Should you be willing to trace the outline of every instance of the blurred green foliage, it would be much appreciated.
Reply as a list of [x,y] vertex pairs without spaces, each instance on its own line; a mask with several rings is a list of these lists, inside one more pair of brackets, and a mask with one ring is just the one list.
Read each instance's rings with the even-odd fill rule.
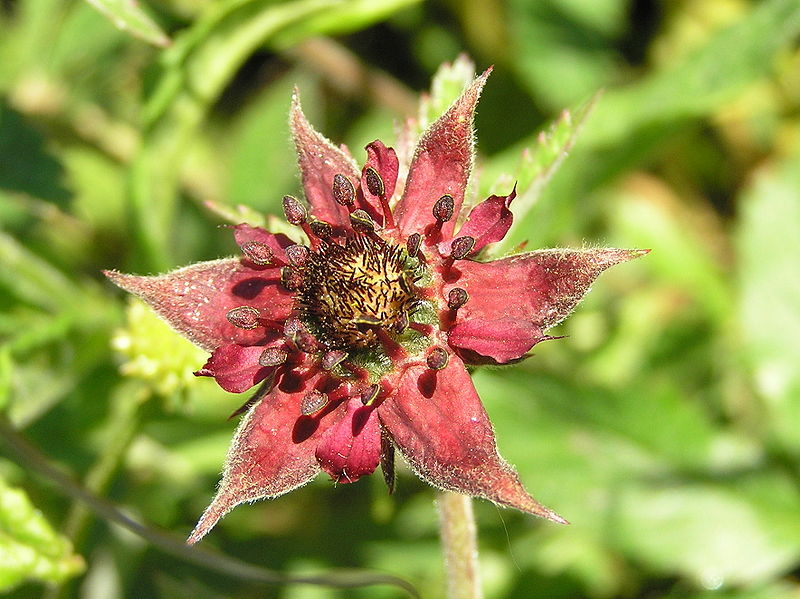
[[[308,116],[327,136],[356,150],[377,137],[392,143],[395,122],[412,114],[438,65],[466,51],[481,68],[495,65],[478,112],[480,196],[520,183],[516,224],[506,250],[528,240],[528,247],[601,245],[653,248],[649,257],[611,270],[559,332],[569,338],[536,347],[536,357],[513,367],[478,370],[474,378],[497,430],[500,449],[535,496],[573,522],[566,528],[477,502],[483,574],[487,598],[663,597],[668,598],[781,599],[800,596],[800,54],[800,4],[795,0],[498,0],[369,2],[357,0],[170,0],[163,2],[8,0],[0,3],[0,404],[9,419],[42,453],[93,493],[179,538],[187,533],[211,496],[234,424],[225,419],[243,401],[188,375],[204,359],[168,336],[102,279],[101,268],[149,273],[233,252],[232,235],[218,224],[278,213],[281,195],[299,192],[286,120],[291,89],[299,86]],[[303,585],[265,587],[244,577],[226,576],[166,553],[87,511],[50,482],[21,466],[6,439],[0,446],[0,584],[18,597],[375,598],[405,596],[391,585],[342,591]],[[202,545],[289,575],[353,567],[383,570],[412,582],[424,597],[441,597],[443,587],[432,490],[403,470],[397,494],[388,498],[379,477],[335,488],[323,478],[289,496],[234,510]],[[455,70],[421,115],[430,120],[464,73]],[[570,148],[558,171],[549,168]]]

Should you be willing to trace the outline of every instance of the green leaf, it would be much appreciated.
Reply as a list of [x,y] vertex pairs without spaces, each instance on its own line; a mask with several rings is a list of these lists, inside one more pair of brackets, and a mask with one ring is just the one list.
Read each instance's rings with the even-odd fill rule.
[[762,582],[790,569],[800,555],[800,545],[797,541],[800,525],[797,515],[800,503],[791,482],[779,476],[766,473],[737,485],[701,483],[676,484],[667,480],[659,483],[628,485],[619,496],[619,510],[613,526],[618,543],[625,551],[657,572],[667,574],[680,573],[706,588]]
[[608,92],[586,132],[586,143],[610,146],[629,136],[631,131],[654,124],[667,123],[681,119],[706,115],[739,93],[746,85],[770,72],[774,57],[779,50],[794,42],[800,30],[800,5],[794,0],[771,0],[757,4],[740,22],[719,32],[700,50],[690,54],[672,67],[656,73],[634,85]]
[[13,366],[10,348],[5,344],[0,347],[0,413],[4,412],[8,406],[11,392],[11,386],[12,370]]
[[[508,193],[511,185],[515,182],[518,196],[514,201],[513,208],[516,222],[523,221],[535,206],[544,188],[561,165],[572,149],[586,121],[592,112],[601,95],[599,92],[573,111],[566,110],[544,131],[538,135],[535,147],[525,149],[511,177],[501,176],[485,195],[494,194],[503,195]],[[504,241],[496,244],[491,250],[496,256],[508,250],[513,238],[507,236]]]
[[462,53],[451,63],[445,63],[439,67],[432,80],[430,94],[424,97],[420,104],[419,114],[418,133],[424,130],[448,109],[475,77],[475,63]]
[[[230,0],[211,5],[206,15],[176,41],[163,57],[164,72],[145,108],[145,119],[148,124],[148,130],[139,155],[134,162],[131,180],[131,196],[134,212],[133,227],[140,246],[139,258],[142,268],[163,270],[170,266],[169,249],[177,198],[178,173],[188,145],[210,107],[246,59],[258,48],[275,43],[279,35],[293,31],[308,36],[322,32],[307,28],[309,20],[337,14],[336,20],[356,14],[363,19],[367,14],[374,20],[387,17],[387,13],[378,7],[371,10],[361,1],[332,2],[324,0],[300,0],[286,4],[276,4],[271,0]],[[405,3],[390,4],[395,9]]]
[[67,539],[57,534],[39,511],[35,508],[22,490],[12,488],[0,477],[0,591],[8,590],[29,579],[47,582],[61,582],[82,573],[85,567],[82,557],[73,553],[71,544]]
[[117,28],[149,43],[157,46],[166,47],[171,43],[170,39],[158,26],[139,6],[136,0],[85,0],[109,19]]
[[800,152],[796,150],[792,156],[760,172],[741,199],[742,213],[741,224],[736,237],[739,254],[739,285],[741,293],[739,320],[743,336],[741,348],[755,387],[763,400],[773,432],[795,451],[800,448],[797,431],[800,426],[800,347],[800,311],[800,291],[797,261],[800,250]]

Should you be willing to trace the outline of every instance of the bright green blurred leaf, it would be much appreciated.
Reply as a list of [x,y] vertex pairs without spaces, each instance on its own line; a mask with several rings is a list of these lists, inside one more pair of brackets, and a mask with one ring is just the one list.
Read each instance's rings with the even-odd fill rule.
[[80,574],[85,568],[83,560],[80,556],[73,553],[69,541],[57,534],[39,511],[35,508],[22,490],[12,488],[0,477],[0,591],[8,590],[29,579],[50,582],[60,582]]
[[158,26],[139,6],[137,0],[85,0],[112,21],[117,28],[156,46],[166,46],[170,45],[170,39]]
[[739,284],[741,291],[739,321],[744,337],[741,346],[745,360],[752,374],[755,387],[764,401],[770,420],[770,426],[780,439],[796,451],[800,446],[800,343],[800,268],[797,263],[800,251],[800,155],[797,151],[788,158],[761,171],[742,197],[742,221],[736,238],[739,254]]
[[[621,547],[638,561],[646,564],[657,572],[668,574],[679,572],[705,588],[718,588],[724,585],[750,584],[764,581],[790,568],[800,554],[800,518],[800,502],[790,482],[770,475],[763,475],[753,484],[766,486],[772,495],[752,493],[745,487],[735,485],[690,483],[681,485],[667,479],[647,485],[628,485],[621,494],[618,515],[614,523],[615,535]],[[780,504],[790,503],[788,508]]]

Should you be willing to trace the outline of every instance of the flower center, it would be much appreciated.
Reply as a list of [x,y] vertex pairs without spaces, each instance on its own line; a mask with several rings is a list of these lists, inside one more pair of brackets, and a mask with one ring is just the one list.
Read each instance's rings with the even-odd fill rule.
[[407,265],[408,257],[404,250],[379,238],[358,235],[347,240],[344,245],[326,242],[308,256],[301,269],[302,280],[297,297],[301,316],[320,342],[331,348],[366,348],[380,344],[379,330],[400,333],[408,326],[410,315],[415,309],[419,301],[414,289],[415,271]]

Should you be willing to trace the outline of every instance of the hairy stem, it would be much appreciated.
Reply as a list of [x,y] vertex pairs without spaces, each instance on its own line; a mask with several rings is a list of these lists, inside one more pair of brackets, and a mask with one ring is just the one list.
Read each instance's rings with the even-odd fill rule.
[[445,571],[447,582],[447,595],[449,599],[479,599],[483,597],[478,566],[477,534],[470,496],[444,491],[439,494],[437,502],[439,512],[441,536],[445,562]]

